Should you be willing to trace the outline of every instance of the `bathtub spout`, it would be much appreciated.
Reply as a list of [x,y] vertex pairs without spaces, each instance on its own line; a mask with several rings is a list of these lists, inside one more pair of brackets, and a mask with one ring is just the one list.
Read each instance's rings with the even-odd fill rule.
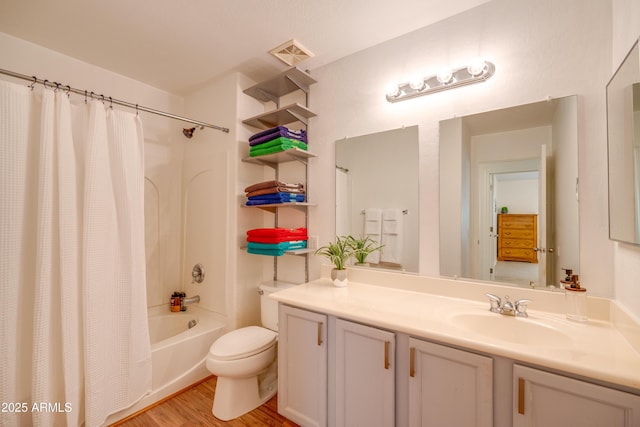
[[181,311],[186,311],[187,306],[195,303],[199,303],[200,301],[200,297],[201,296],[197,295],[192,297],[186,298],[187,297],[181,298]]

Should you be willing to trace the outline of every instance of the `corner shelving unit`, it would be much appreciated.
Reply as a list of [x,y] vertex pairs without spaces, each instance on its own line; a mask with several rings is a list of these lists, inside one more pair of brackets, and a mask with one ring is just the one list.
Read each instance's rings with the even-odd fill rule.
[[[245,90],[244,93],[262,102],[274,102],[277,109],[243,120],[244,124],[263,130],[299,122],[308,130],[308,119],[317,115],[307,108],[310,86],[317,82],[307,73],[295,67],[289,69],[270,79],[259,83]],[[309,191],[308,184],[308,159],[318,156],[311,152],[297,148],[293,148],[282,152],[261,156],[242,158],[243,162],[269,167],[275,169],[275,179],[279,181],[279,168],[281,164],[295,161],[304,165],[306,195],[308,200]],[[305,226],[308,230],[309,223],[308,208],[316,205],[308,202],[289,202],[250,206],[242,205],[246,208],[260,209],[274,214],[274,227],[278,227],[278,210],[284,208],[295,208],[304,212]],[[298,103],[293,103],[280,107],[280,98],[297,91],[304,92],[305,105]],[[287,251],[286,254],[305,256],[305,281],[309,282],[309,262],[308,255],[316,249],[306,249]],[[278,282],[278,257],[274,257],[274,282]]]

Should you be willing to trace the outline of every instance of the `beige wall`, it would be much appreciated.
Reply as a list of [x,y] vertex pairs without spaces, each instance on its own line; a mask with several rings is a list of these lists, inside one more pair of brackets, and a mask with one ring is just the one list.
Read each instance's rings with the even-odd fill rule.
[[[419,128],[420,158],[421,274],[439,274],[439,251],[438,128],[440,120],[573,94],[579,95],[580,243],[580,271],[585,285],[593,295],[613,296],[614,245],[608,238],[606,160],[605,86],[610,76],[612,20],[611,2],[602,0],[585,3],[579,0],[545,0],[533,3],[522,0],[495,0],[444,21],[374,47],[312,71],[318,82],[312,93],[311,106],[319,115],[311,124],[311,139],[316,141],[320,156],[314,171],[316,182],[324,178],[326,182],[319,197],[323,201],[332,200],[333,142],[337,139],[417,124]],[[384,89],[388,82],[404,80],[413,73],[433,74],[442,65],[460,66],[475,56],[483,56],[496,64],[496,74],[484,83],[392,104],[385,100]],[[325,202],[312,212],[312,223],[323,241],[333,234],[333,205]]]
[[[581,0],[543,0],[533,3],[522,0],[494,0],[470,11],[311,71],[319,83],[312,88],[311,107],[319,116],[311,121],[310,141],[319,157],[312,162],[313,197],[322,203],[311,211],[310,234],[319,235],[322,242],[332,238],[334,231],[333,142],[338,139],[412,125],[419,125],[420,161],[420,207],[421,273],[434,275],[439,273],[438,122],[464,115],[573,94],[579,95],[580,249],[580,272],[585,286],[595,295],[613,296],[634,313],[640,316],[640,249],[608,240],[605,84],[640,32],[640,0],[596,0],[585,3]],[[208,272],[225,282],[226,310],[240,308],[235,317],[238,324],[257,322],[257,299],[253,292],[261,279],[258,264],[239,249],[245,230],[268,221],[262,213],[237,213],[242,188],[262,177],[263,172],[238,163],[249,131],[238,121],[254,114],[259,107],[240,92],[251,83],[239,75],[203,86],[202,91],[184,99],[108,71],[0,33],[0,67],[61,82],[178,114],[184,112],[233,128],[231,136],[216,135],[216,131],[204,130],[201,150],[227,166],[222,176],[226,207],[216,218],[226,232],[216,231],[227,242],[212,249],[216,255],[228,250],[222,265]],[[457,66],[480,54],[497,64],[496,76],[484,83],[394,104],[386,102],[383,91],[389,81],[399,81],[416,72],[430,74],[443,65]],[[148,151],[150,165],[175,164],[168,175],[163,175],[160,194],[181,193],[170,174],[194,175],[177,163],[184,147],[180,123],[143,114],[146,135],[155,143]],[[157,262],[157,275],[164,282],[160,295],[190,277],[182,266],[191,263],[191,259],[172,261],[182,253],[182,238],[173,221],[183,222],[182,211],[167,203],[170,219],[158,228],[167,248]],[[312,256],[312,278],[318,277],[321,258]]]

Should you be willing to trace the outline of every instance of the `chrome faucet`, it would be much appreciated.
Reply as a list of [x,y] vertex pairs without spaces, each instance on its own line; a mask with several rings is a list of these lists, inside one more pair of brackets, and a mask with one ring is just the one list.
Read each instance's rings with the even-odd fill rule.
[[509,296],[505,296],[505,300],[503,304],[502,300],[498,296],[488,293],[484,294],[489,298],[490,306],[490,311],[500,314],[526,318],[528,315],[526,310],[528,302],[532,302],[530,300],[524,299],[517,300],[513,303],[509,300]]
[[186,307],[189,305],[200,302],[200,297],[199,295],[195,295],[195,296],[187,298],[185,297],[181,298],[181,311],[186,311]]

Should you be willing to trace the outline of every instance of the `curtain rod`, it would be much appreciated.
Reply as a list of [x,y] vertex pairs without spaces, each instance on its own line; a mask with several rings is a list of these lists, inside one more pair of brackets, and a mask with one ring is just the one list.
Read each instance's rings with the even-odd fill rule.
[[95,99],[99,99],[103,101],[134,109],[137,111],[142,111],[194,124],[202,127],[206,127],[218,130],[226,133],[230,132],[228,128],[215,125],[183,117],[169,113],[145,107],[125,101],[114,99],[110,97],[105,97],[104,95],[73,88],[67,85],[63,85],[59,83],[40,79],[35,76],[29,76],[0,68],[0,74],[2,74],[32,82],[32,84],[42,84],[43,86],[62,90],[68,93],[74,93]]

